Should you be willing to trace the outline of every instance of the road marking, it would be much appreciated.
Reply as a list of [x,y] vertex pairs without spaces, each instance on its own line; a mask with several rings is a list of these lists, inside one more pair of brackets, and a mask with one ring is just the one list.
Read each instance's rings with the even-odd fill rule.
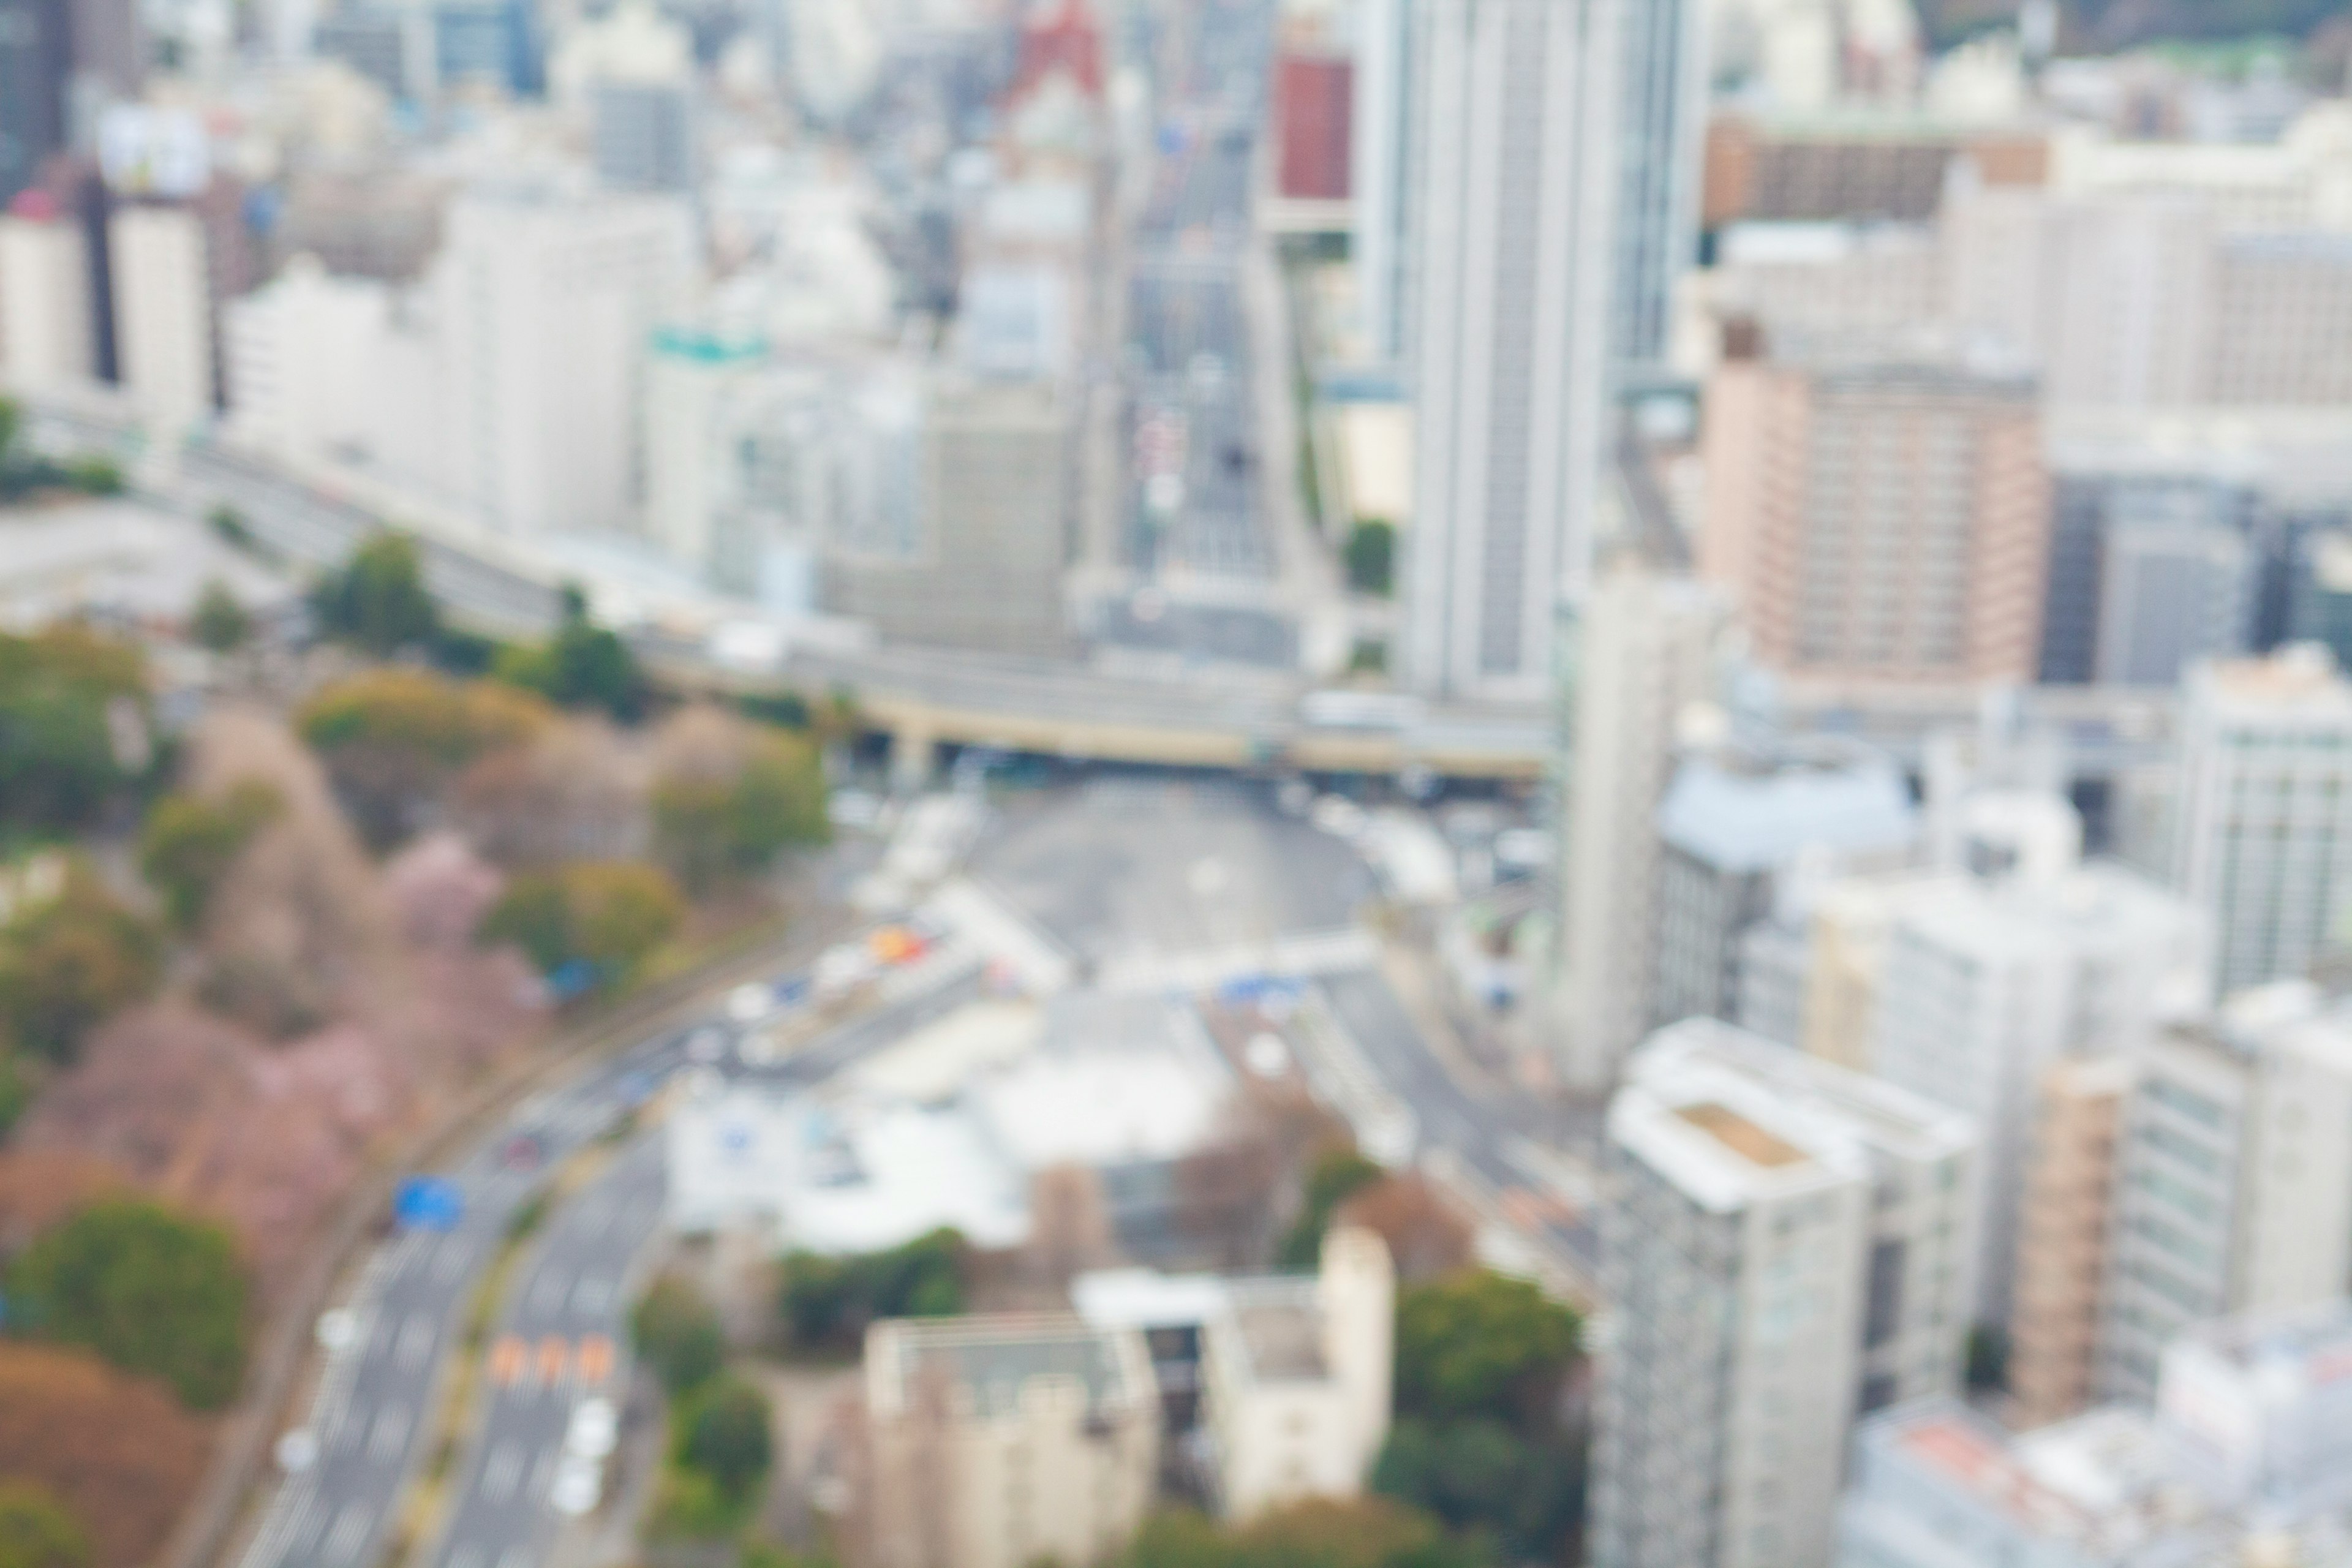
[[531,1568],[530,1550],[522,1544],[516,1544],[509,1547],[499,1557],[498,1568]]
[[551,1267],[542,1269],[534,1283],[530,1297],[530,1304],[535,1310],[543,1315],[551,1312],[563,1300],[568,1281],[566,1276],[559,1269]]
[[601,1311],[610,1301],[612,1295],[611,1282],[606,1279],[583,1274],[574,1288],[571,1300],[571,1309],[575,1314],[589,1315]]
[[394,1405],[383,1408],[376,1417],[369,1447],[369,1458],[380,1462],[390,1459],[398,1454],[407,1436],[409,1426],[409,1413],[404,1405]]
[[310,1552],[326,1523],[327,1512],[323,1500],[313,1490],[304,1504],[289,1536],[287,1555],[303,1554]]
[[483,1556],[482,1549],[469,1542],[457,1543],[444,1560],[444,1568],[478,1568]]
[[471,1249],[465,1241],[456,1237],[451,1237],[441,1242],[434,1266],[434,1274],[437,1282],[444,1285],[453,1283],[464,1270]]
[[511,1387],[524,1373],[528,1364],[529,1352],[526,1342],[519,1336],[509,1334],[500,1337],[493,1345],[488,1361],[489,1375],[495,1385],[501,1387]]
[[559,1450],[553,1447],[541,1451],[533,1471],[527,1496],[533,1500],[543,1498],[550,1489],[559,1456]]
[[578,1377],[582,1383],[592,1387],[602,1384],[611,1376],[614,1361],[614,1348],[611,1339],[602,1334],[590,1334],[581,1340],[576,1363]]
[[432,1348],[436,1332],[433,1321],[420,1312],[409,1318],[401,1331],[395,1357],[402,1370],[413,1373],[419,1369]]
[[355,1557],[363,1542],[373,1518],[363,1504],[354,1501],[343,1507],[321,1551],[321,1560],[331,1566],[349,1563]]
[[563,1378],[569,1358],[569,1342],[561,1336],[550,1335],[541,1341],[538,1350],[535,1371],[541,1384],[551,1387],[559,1384]]
[[360,1446],[363,1429],[368,1424],[371,1415],[367,1406],[352,1405],[346,1406],[337,1423],[332,1440],[333,1448],[347,1452]]
[[502,1441],[494,1447],[485,1466],[478,1491],[487,1501],[493,1503],[502,1502],[511,1494],[522,1467],[523,1458],[519,1445],[511,1439]]

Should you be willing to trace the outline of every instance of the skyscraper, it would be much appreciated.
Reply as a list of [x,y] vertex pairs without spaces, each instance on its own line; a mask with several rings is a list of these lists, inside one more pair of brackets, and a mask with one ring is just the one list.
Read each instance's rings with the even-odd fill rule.
[[1544,694],[1551,669],[1555,607],[1564,592],[1580,593],[1586,577],[1609,409],[1606,366],[1612,220],[1617,196],[1619,0],[1417,0],[1411,23],[1408,163],[1411,375],[1416,409],[1415,503],[1406,560],[1403,679],[1429,696],[1532,700]]
[[71,60],[69,9],[67,0],[0,0],[0,206],[31,184],[44,160],[65,145],[67,132],[67,92]]
[[1612,311],[1613,358],[1621,375],[1633,377],[1660,364],[1666,353],[1675,279],[1696,262],[1706,113],[1706,6],[1698,0],[1645,0],[1627,6],[1622,26],[1624,54],[1616,270]]
[[1957,1390],[1967,1316],[1977,1133],[1965,1117],[1713,1020],[1693,1019],[1659,1032],[1633,1058],[1608,1121],[1609,1203],[1601,1215],[1604,1287],[1611,1307],[1596,1422],[1590,1561],[1599,1568],[1810,1568],[1828,1562],[1847,1431],[1858,1413]]

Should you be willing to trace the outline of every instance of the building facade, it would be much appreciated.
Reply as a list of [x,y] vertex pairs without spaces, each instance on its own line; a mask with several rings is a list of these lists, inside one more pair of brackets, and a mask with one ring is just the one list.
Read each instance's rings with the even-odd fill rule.
[[1704,439],[1708,482],[1698,570],[1737,599],[1763,664],[1795,677],[1847,683],[2030,683],[2038,666],[2050,506],[2032,383],[1944,365],[1879,363],[1804,365],[1751,357],[1724,363],[1709,384]]
[[2194,670],[2186,683],[2170,868],[2176,889],[2210,912],[2216,931],[2219,983],[2223,991],[2308,973],[2314,963],[2337,946],[2347,898],[2352,896],[2352,688],[2323,650],[2305,644],[2258,661],[2232,661]]
[[1597,1565],[1801,1565],[1827,1562],[1846,1435],[1856,1412],[1948,1392],[1958,1385],[1968,1311],[1976,1134],[1965,1119],[1713,1020],[1692,1020],[1660,1032],[1633,1059],[1609,1116],[1610,1200],[1602,1214],[1603,1289],[1611,1304],[1594,1441],[1590,1560]]
[[1541,700],[1550,681],[1556,606],[1587,580],[1602,460],[1612,425],[1607,371],[1612,219],[1618,199],[1619,0],[1414,0],[1410,47],[1410,355],[1416,418],[1413,523],[1404,545],[1402,679],[1424,696]]
[[195,212],[183,205],[123,205],[111,216],[108,226],[118,363],[121,384],[146,420],[162,428],[181,429],[209,417],[215,403],[215,352],[207,247],[204,225]]
[[2024,1186],[2007,1370],[2013,1420],[2021,1427],[2038,1426],[2078,1414],[2092,1403],[2103,1298],[2108,1275],[2116,1150],[2136,1068],[2129,1057],[2104,1056],[2059,1061],[2043,1074]]
[[1160,1415],[1150,1356],[1140,1331],[1093,1330],[1073,1317],[1007,1316],[877,1322],[868,1331],[864,1361],[866,1424],[863,1496],[856,1500],[863,1560],[879,1568],[1020,1568],[1045,1558],[1073,1564],[1103,1563],[1124,1546],[1155,1500]]
[[95,364],[89,247],[79,226],[60,214],[44,195],[19,197],[16,211],[0,217],[0,369],[16,387],[37,391],[86,383],[94,378]]

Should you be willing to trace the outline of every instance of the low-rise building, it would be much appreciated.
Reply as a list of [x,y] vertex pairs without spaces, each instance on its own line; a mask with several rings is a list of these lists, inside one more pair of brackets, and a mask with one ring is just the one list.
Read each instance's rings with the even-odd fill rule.
[[881,1321],[868,1330],[864,1363],[866,1452],[857,1518],[864,1560],[874,1568],[1019,1568],[1045,1560],[1074,1565],[1103,1563],[1125,1546],[1155,1498],[1160,1450],[1159,1408],[1149,1354],[1139,1331],[1096,1329],[1067,1316],[1001,1315],[947,1320]]

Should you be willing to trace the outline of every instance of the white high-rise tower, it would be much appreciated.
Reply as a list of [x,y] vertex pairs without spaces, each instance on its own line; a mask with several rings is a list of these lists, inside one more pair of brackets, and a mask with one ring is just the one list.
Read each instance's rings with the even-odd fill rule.
[[1507,700],[1539,699],[1549,683],[1556,603],[1580,592],[1588,570],[1604,437],[1609,426],[1608,323],[1617,171],[1620,0],[1415,0],[1409,36],[1410,87],[1405,178],[1411,259],[1407,312],[1416,425],[1415,503],[1406,561],[1404,679],[1430,696]]

